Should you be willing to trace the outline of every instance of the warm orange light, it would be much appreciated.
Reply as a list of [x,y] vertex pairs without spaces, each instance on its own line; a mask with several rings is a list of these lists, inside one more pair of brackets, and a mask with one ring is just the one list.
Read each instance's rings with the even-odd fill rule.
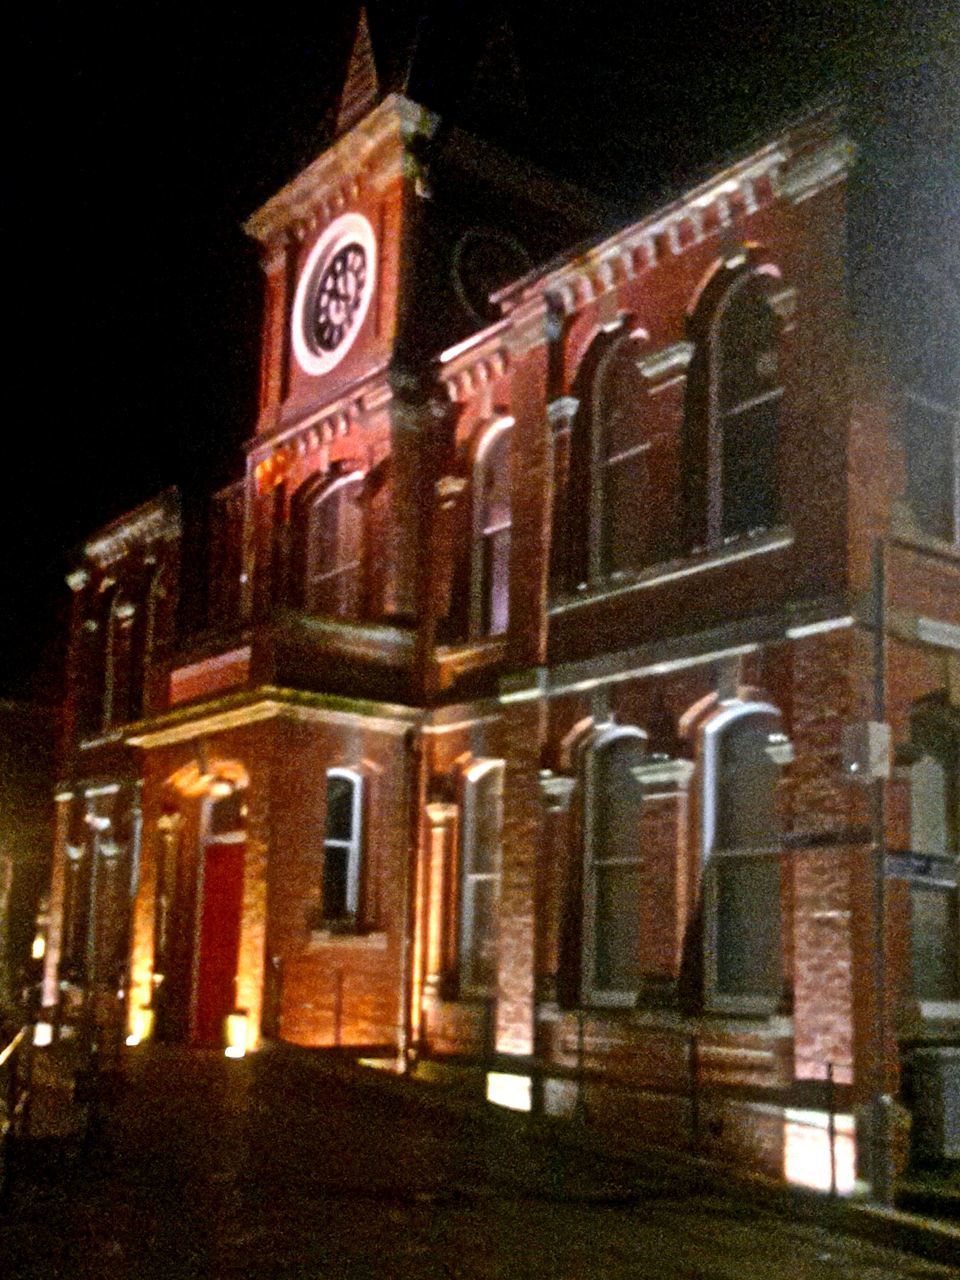
[[152,1008],[142,1006],[133,1010],[131,1017],[131,1030],[127,1037],[125,1042],[127,1046],[134,1047],[151,1038],[154,1025],[154,1012]]
[[[788,1182],[826,1191],[831,1190],[831,1137],[827,1112],[788,1109],[785,1114],[784,1153],[784,1176]],[[839,1194],[848,1195],[855,1189],[855,1135],[853,1117],[847,1113],[834,1116],[833,1157],[835,1189]]]
[[487,1100],[493,1104],[517,1111],[530,1111],[532,1104],[532,1077],[498,1072],[487,1072]]
[[246,1011],[236,1011],[226,1017],[226,1035],[227,1045],[224,1051],[226,1057],[236,1059],[244,1057],[248,1047],[248,1040],[249,1018]]
[[34,961],[42,961],[46,952],[46,939],[42,933],[37,933],[33,940],[31,951],[31,956]]

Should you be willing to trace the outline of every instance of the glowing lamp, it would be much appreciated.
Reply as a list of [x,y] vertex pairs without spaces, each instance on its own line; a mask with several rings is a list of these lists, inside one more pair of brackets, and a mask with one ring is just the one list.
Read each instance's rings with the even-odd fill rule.
[[38,931],[33,940],[31,950],[31,956],[34,961],[40,961],[44,959],[46,948],[46,943],[44,935]]
[[155,1014],[153,1009],[147,1006],[142,1006],[134,1011],[131,1021],[131,1030],[125,1042],[128,1047],[135,1047],[151,1038],[153,1031]]
[[51,1045],[53,1041],[53,1028],[51,1023],[47,1022],[36,1022],[34,1029],[33,1043],[36,1047],[45,1047]]
[[530,1111],[532,1104],[532,1077],[500,1072],[488,1072],[486,1096],[489,1103],[518,1111]]
[[856,1145],[853,1117],[848,1114],[835,1114],[832,1131],[826,1112],[788,1109],[785,1113],[784,1154],[784,1173],[787,1182],[826,1191],[834,1190],[841,1195],[848,1195],[855,1190]]
[[226,1034],[226,1047],[224,1051],[226,1057],[236,1059],[244,1058],[247,1049],[249,1017],[247,1010],[237,1010],[227,1016],[225,1020]]

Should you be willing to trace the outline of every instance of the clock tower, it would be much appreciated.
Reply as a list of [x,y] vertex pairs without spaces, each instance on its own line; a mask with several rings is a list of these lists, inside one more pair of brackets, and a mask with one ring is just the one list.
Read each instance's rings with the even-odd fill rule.
[[[258,429],[250,450],[245,582],[253,617],[272,616],[276,603],[298,606],[298,584],[311,576],[303,561],[319,554],[313,534],[303,534],[305,504],[336,483],[348,493],[328,537],[343,543],[343,521],[377,544],[377,556],[341,611],[342,617],[373,623],[420,620],[429,586],[420,580],[425,521],[430,519],[429,477],[443,467],[444,425],[429,418],[445,400],[436,380],[441,354],[499,318],[490,295],[598,227],[597,208],[580,193],[515,159],[478,133],[488,119],[493,135],[517,137],[525,108],[507,26],[486,15],[455,32],[435,14],[402,37],[394,30],[380,37],[360,9],[331,145],[249,219],[246,230],[262,245],[266,302]],[[313,610],[307,590],[299,606]]]

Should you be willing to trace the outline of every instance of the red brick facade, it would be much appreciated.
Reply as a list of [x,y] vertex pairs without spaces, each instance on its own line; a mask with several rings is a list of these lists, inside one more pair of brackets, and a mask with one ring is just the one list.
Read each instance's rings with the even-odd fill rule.
[[[814,118],[650,216],[500,290],[489,325],[470,313],[459,271],[472,244],[469,210],[496,196],[502,226],[524,227],[524,251],[540,262],[592,228],[570,194],[457,135],[405,99],[388,97],[249,222],[264,251],[266,294],[261,412],[244,483],[218,502],[204,627],[176,622],[178,565],[193,556],[172,498],[140,511],[89,544],[75,585],[69,747],[61,786],[46,1002],[76,987],[102,995],[121,971],[128,1034],[201,1039],[199,1007],[245,1012],[247,1048],[266,1038],[529,1077],[535,1106],[588,1113],[641,1140],[688,1144],[809,1181],[823,1177],[817,1115],[856,1116],[860,1170],[869,1107],[897,1090],[912,1047],[957,1043],[954,777],[960,721],[958,549],[911,522],[894,395],[857,353],[845,285],[845,187],[853,151],[833,116]],[[211,959],[213,849],[243,862],[227,960]],[[871,723],[891,725],[893,772],[857,751]],[[913,971],[938,948],[951,950],[928,983]],[[914,848],[916,833],[940,822],[939,847]],[[878,911],[886,932],[877,966]]]

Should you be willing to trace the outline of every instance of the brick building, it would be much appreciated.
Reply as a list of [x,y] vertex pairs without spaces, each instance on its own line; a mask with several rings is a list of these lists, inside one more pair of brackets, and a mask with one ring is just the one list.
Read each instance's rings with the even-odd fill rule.
[[957,484],[956,282],[943,274],[917,295],[942,316],[906,384],[852,317],[847,198],[855,152],[835,112],[820,112],[613,235],[584,198],[384,88],[361,20],[335,142],[248,222],[262,249],[265,286],[260,412],[242,480],[213,497],[204,539],[171,492],[106,528],[88,544],[74,575],[66,754],[59,791],[45,998],[51,1010],[69,996],[106,1024],[122,1018],[129,1035],[253,1050],[266,1038],[393,1058],[404,1067],[486,1073],[492,1094],[561,1113],[582,1109],[641,1138],[686,1143],[812,1182],[850,1182],[875,1137],[910,1104],[931,1152],[960,1154],[960,1136],[930,1109],[960,1047],[956,863],[960,833],[960,502]]

